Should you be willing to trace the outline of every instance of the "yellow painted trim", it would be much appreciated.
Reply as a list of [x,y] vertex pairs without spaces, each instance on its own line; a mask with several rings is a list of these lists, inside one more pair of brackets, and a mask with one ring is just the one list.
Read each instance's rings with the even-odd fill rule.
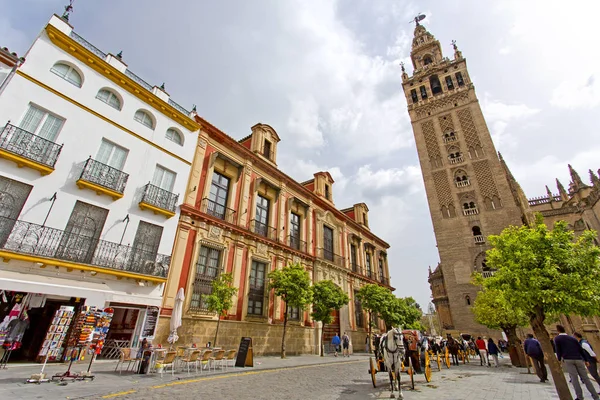
[[143,137],[119,124],[111,120],[91,109],[69,97],[32,77],[18,69],[17,74],[37,85],[73,104],[93,115],[118,128],[142,141],[179,160],[187,165],[191,165],[192,163],[166,149]]
[[57,46],[66,52],[71,54],[88,66],[126,90],[169,118],[179,123],[184,126],[192,132],[200,129],[200,125],[194,120],[187,115],[182,113],[172,106],[142,86],[114,67],[56,28],[51,25],[46,25],[46,31],[51,41]]
[[168,218],[175,216],[175,213],[171,211],[163,209],[142,201],[139,204],[140,209],[144,210],[147,209],[154,212],[154,214],[161,214],[167,217]]
[[119,278],[128,278],[153,282],[158,283],[165,283],[167,278],[153,276],[106,268],[93,266],[55,259],[46,257],[36,256],[8,251],[0,250],[0,257],[4,260],[16,260],[55,266],[74,269],[99,273],[116,276]]
[[39,171],[42,176],[47,175],[53,172],[55,169],[28,159],[22,156],[17,155],[4,150],[0,148],[0,157],[16,163],[19,168],[21,168],[25,166],[33,169]]
[[86,188],[95,191],[98,195],[105,194],[113,198],[113,200],[117,200],[123,197],[125,195],[118,192],[101,186],[87,181],[82,179],[75,181],[80,190]]

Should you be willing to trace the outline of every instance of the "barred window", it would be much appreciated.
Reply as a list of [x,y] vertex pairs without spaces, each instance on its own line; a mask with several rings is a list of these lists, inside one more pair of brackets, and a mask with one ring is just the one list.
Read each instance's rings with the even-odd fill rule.
[[358,291],[354,290],[354,303],[355,315],[356,327],[364,327],[363,313],[362,306],[361,302],[357,299],[357,295]]
[[300,311],[299,307],[290,307],[292,306],[288,307],[288,320],[292,320],[296,321],[300,320]]
[[207,311],[207,306],[204,297],[212,293],[212,283],[219,273],[219,267],[221,255],[221,251],[213,248],[202,246],[201,248],[196,267],[196,271],[190,308],[196,310]]
[[263,307],[265,292],[265,284],[266,264],[261,262],[253,261],[252,263],[249,281],[248,307],[247,312],[248,315],[263,316]]

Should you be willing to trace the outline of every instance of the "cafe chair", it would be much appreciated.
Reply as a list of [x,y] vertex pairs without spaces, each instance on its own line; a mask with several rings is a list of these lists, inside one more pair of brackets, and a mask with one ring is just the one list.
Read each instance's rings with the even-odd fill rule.
[[195,350],[191,352],[185,357],[180,358],[180,361],[183,365],[187,366],[187,372],[189,376],[190,370],[190,364],[193,364],[195,368],[195,372],[198,373],[198,359],[200,355],[200,351],[199,350]]
[[131,368],[131,363],[134,363],[134,371],[136,364],[142,359],[135,357],[131,357],[131,353],[132,349],[131,348],[128,348],[120,350],[120,355],[119,359],[115,368],[115,372],[120,366],[119,372],[122,373],[123,364],[127,361],[128,365],[125,371],[129,371],[130,366]]
[[160,373],[162,378],[165,370],[170,367],[172,376],[174,376],[175,363],[177,354],[178,353],[174,351],[170,351],[166,353],[164,358],[161,363],[163,366]]
[[209,369],[210,371],[210,365],[212,365],[213,370],[216,371],[216,365],[219,364],[221,365],[221,368],[223,368],[223,363],[225,354],[225,350],[219,350],[214,353],[215,354],[214,356],[209,358],[210,362]]
[[202,355],[201,359],[199,360],[200,366],[200,371],[202,374],[202,370],[204,369],[204,366],[208,366],[210,372],[210,359],[212,356],[212,351],[210,350],[206,350]]
[[230,366],[230,367],[234,367],[235,365],[237,350],[229,350],[224,360],[225,364],[225,369]]

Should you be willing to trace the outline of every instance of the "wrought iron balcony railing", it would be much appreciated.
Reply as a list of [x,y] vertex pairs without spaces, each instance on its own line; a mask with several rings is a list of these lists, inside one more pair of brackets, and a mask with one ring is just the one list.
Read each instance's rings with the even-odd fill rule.
[[178,196],[166,190],[151,184],[152,183],[148,183],[144,189],[144,193],[142,197],[142,202],[149,204],[168,211],[175,212],[178,200]]
[[59,156],[63,146],[29,132],[10,124],[6,124],[3,130],[0,134],[0,148],[14,154],[43,165],[53,168]]
[[122,194],[124,193],[125,188],[129,175],[115,168],[97,161],[90,157],[86,162],[80,177],[80,180],[86,181],[95,184]]
[[136,247],[128,246],[91,237],[35,224],[23,221],[0,217],[0,249],[8,251],[56,259],[106,268],[110,269],[166,278],[171,258],[170,256]]
[[201,205],[201,212],[222,220],[232,224],[235,224],[236,211],[228,208],[213,201],[208,198],[203,198]]
[[306,242],[301,240],[297,237],[289,234],[288,239],[288,246],[295,249],[305,253],[307,252],[307,244]]
[[380,276],[379,281],[381,283],[387,286],[389,286],[389,280],[388,278],[384,276]]
[[343,267],[344,265],[344,258],[341,256],[334,253],[331,250],[323,248],[318,248],[317,251],[317,257],[323,260],[325,260],[338,266]]
[[271,149],[263,147],[260,151],[260,154],[264,157],[268,159],[268,160],[275,161],[275,158],[274,151]]
[[351,266],[352,272],[359,273],[360,273],[361,270],[359,265],[357,263],[351,262]]
[[276,229],[265,224],[257,220],[252,220],[250,228],[252,232],[274,241],[278,241],[278,237]]
[[369,278],[370,279],[374,279],[374,273],[370,270],[366,270],[365,272],[365,276]]

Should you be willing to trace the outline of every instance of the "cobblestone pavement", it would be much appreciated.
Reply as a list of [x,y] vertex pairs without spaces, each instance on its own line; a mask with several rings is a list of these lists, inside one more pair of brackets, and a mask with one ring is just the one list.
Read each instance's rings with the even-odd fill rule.
[[[232,369],[226,373],[214,373],[198,375],[177,374],[174,380],[169,374],[162,379],[156,375],[144,376],[113,373],[114,363],[100,364],[96,370],[96,380],[92,382],[75,382],[63,387],[53,383],[39,385],[24,385],[20,377],[20,383],[11,382],[9,376],[0,371],[0,398],[37,399],[130,399],[159,400],[192,399],[284,399],[289,400],[304,399],[329,400],[388,399],[390,394],[386,373],[377,373],[378,387],[373,388],[368,370],[368,358],[362,354],[348,358],[341,358],[308,356],[294,357],[284,360],[273,357],[267,357],[257,360],[255,368]],[[527,374],[527,370],[511,367],[505,358],[500,368],[486,368],[474,363],[433,372],[433,381],[427,385],[422,375],[416,376],[416,387],[414,391],[409,389],[407,376],[403,375],[404,400],[550,400],[558,399],[552,383],[540,384],[535,374]],[[16,376],[17,368],[11,373]]]
[[[190,381],[179,381],[147,388],[117,397],[125,399],[163,399],[168,396],[172,399],[215,398],[240,399],[275,399],[298,400],[302,399],[329,400],[388,399],[390,394],[388,388],[387,375],[383,373],[378,374],[378,387],[374,390],[368,371],[368,364],[365,359],[356,361],[342,359],[335,364],[304,366],[275,370],[244,372],[229,376],[201,378]],[[433,381],[427,385],[422,375],[417,377],[415,391],[409,389],[407,375],[403,376],[403,392],[405,400],[546,400],[558,398],[551,383],[541,384],[535,376],[522,369],[512,368],[507,365],[497,368],[488,368],[469,364],[434,373]]]

